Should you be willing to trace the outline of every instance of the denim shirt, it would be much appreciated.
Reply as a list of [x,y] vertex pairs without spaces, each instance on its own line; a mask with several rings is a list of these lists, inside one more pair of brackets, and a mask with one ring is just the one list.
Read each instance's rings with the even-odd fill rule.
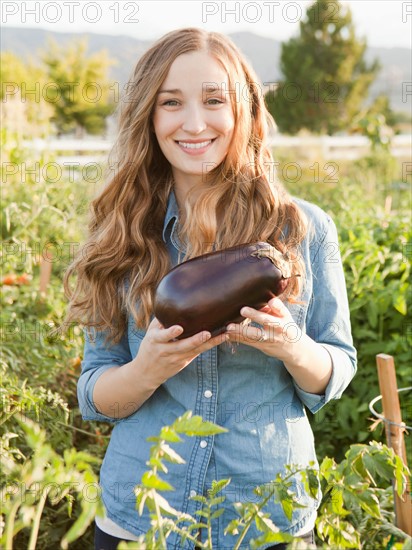
[[[258,502],[252,488],[272,481],[289,464],[307,466],[311,460],[317,465],[313,434],[304,407],[315,413],[331,399],[338,399],[356,372],[356,353],[352,341],[347,296],[335,225],[329,216],[319,208],[303,200],[294,199],[307,216],[311,229],[300,247],[306,266],[305,285],[298,303],[286,304],[299,327],[329,352],[333,365],[332,376],[323,395],[308,393],[298,386],[281,361],[247,345],[225,343],[201,354],[184,369],[161,385],[137,411],[122,419],[113,418],[98,412],[93,401],[93,389],[97,379],[107,369],[130,362],[137,354],[146,331],[137,328],[130,315],[128,321],[128,331],[117,345],[105,347],[103,334],[96,332],[90,340],[85,332],[84,358],[78,385],[78,396],[81,413],[85,420],[113,421],[114,425],[100,474],[100,483],[107,516],[122,528],[139,536],[150,528],[150,517],[146,509],[141,517],[136,510],[134,488],[145,470],[151,444],[146,440],[188,410],[228,429],[227,433],[205,437],[188,437],[173,447],[185,459],[185,464],[168,464],[169,474],[163,474],[176,490],[164,494],[172,507],[195,517],[200,504],[189,497],[205,493],[214,480],[230,478],[231,482],[223,492],[225,512],[214,522],[212,535],[214,548],[232,549],[237,536],[224,535],[224,527],[237,516],[232,503],[246,501]],[[306,495],[300,479],[297,475],[292,486],[304,507],[294,510],[291,522],[286,518],[279,504],[270,501],[265,509],[280,530],[292,534],[302,531],[316,512],[319,502]],[[169,197],[162,235],[174,266],[178,263],[180,243],[177,236],[179,215],[173,190]],[[179,536],[172,534],[168,540],[168,548],[194,548],[189,540],[182,545]],[[253,525],[241,548],[248,548],[248,542],[261,534]]]

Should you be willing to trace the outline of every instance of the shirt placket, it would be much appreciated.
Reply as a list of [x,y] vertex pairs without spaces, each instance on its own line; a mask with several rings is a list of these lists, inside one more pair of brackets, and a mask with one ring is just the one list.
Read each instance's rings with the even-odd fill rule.
[[[196,365],[197,383],[195,409],[193,414],[202,416],[204,421],[215,422],[217,414],[217,393],[218,389],[217,360],[217,349],[213,348],[198,356],[195,361]],[[187,478],[184,496],[183,500],[185,509],[183,511],[191,515],[196,518],[195,512],[201,508],[201,503],[191,499],[191,497],[204,494],[205,480],[213,449],[214,436],[196,436],[193,450],[188,462],[187,469]],[[194,547],[188,540],[183,548],[189,549]]]
[[[217,415],[217,394],[218,388],[217,349],[216,347],[201,354],[195,359],[197,384],[195,408],[192,414],[201,416],[204,421],[215,422]],[[201,508],[201,503],[191,499],[191,497],[204,494],[204,490],[207,470],[212,456],[214,437],[209,436],[196,437],[194,447],[188,462],[186,484],[181,511],[199,520],[202,518],[196,517],[195,512]],[[175,222],[171,230],[170,239],[171,244],[169,248],[173,266],[178,265],[185,253],[184,248],[179,239]],[[183,546],[185,550],[193,549],[194,544],[187,540]],[[201,533],[197,532],[192,535],[200,540]]]

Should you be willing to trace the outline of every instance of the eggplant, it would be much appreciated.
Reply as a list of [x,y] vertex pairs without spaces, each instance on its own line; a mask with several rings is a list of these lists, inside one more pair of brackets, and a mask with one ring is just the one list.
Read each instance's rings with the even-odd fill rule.
[[160,282],[155,293],[154,314],[166,329],[173,325],[180,325],[185,330],[177,339],[186,338],[207,329],[214,337],[224,331],[229,323],[239,323],[246,319],[239,312],[244,305],[260,310],[271,298],[281,295],[287,287],[291,274],[289,255],[280,253],[276,248],[265,242],[256,243],[238,245],[215,252],[211,252],[185,261],[171,269]]

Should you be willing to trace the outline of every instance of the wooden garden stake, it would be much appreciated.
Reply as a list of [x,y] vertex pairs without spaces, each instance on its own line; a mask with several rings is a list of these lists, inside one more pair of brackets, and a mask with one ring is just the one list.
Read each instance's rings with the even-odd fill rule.
[[[385,417],[385,425],[386,437],[388,446],[393,448],[395,453],[402,459],[405,465],[407,465],[406,451],[404,439],[404,433],[405,429],[402,426],[402,419],[399,400],[394,361],[392,356],[385,354],[378,354],[376,357],[380,390],[382,397],[383,416]],[[401,498],[395,493],[394,498],[395,502],[396,522],[398,527],[408,534],[412,536],[412,505],[409,482]]]

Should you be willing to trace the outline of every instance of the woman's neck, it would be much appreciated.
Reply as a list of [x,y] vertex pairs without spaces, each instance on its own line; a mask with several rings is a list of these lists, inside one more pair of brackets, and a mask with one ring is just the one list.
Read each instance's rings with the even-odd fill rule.
[[198,197],[198,193],[196,190],[192,191],[192,190],[196,185],[192,187],[185,185],[180,184],[175,182],[174,187],[173,187],[176,200],[179,210],[179,221],[182,226],[186,219],[186,211],[185,202],[187,198],[189,191],[190,193],[190,203],[193,207]]

